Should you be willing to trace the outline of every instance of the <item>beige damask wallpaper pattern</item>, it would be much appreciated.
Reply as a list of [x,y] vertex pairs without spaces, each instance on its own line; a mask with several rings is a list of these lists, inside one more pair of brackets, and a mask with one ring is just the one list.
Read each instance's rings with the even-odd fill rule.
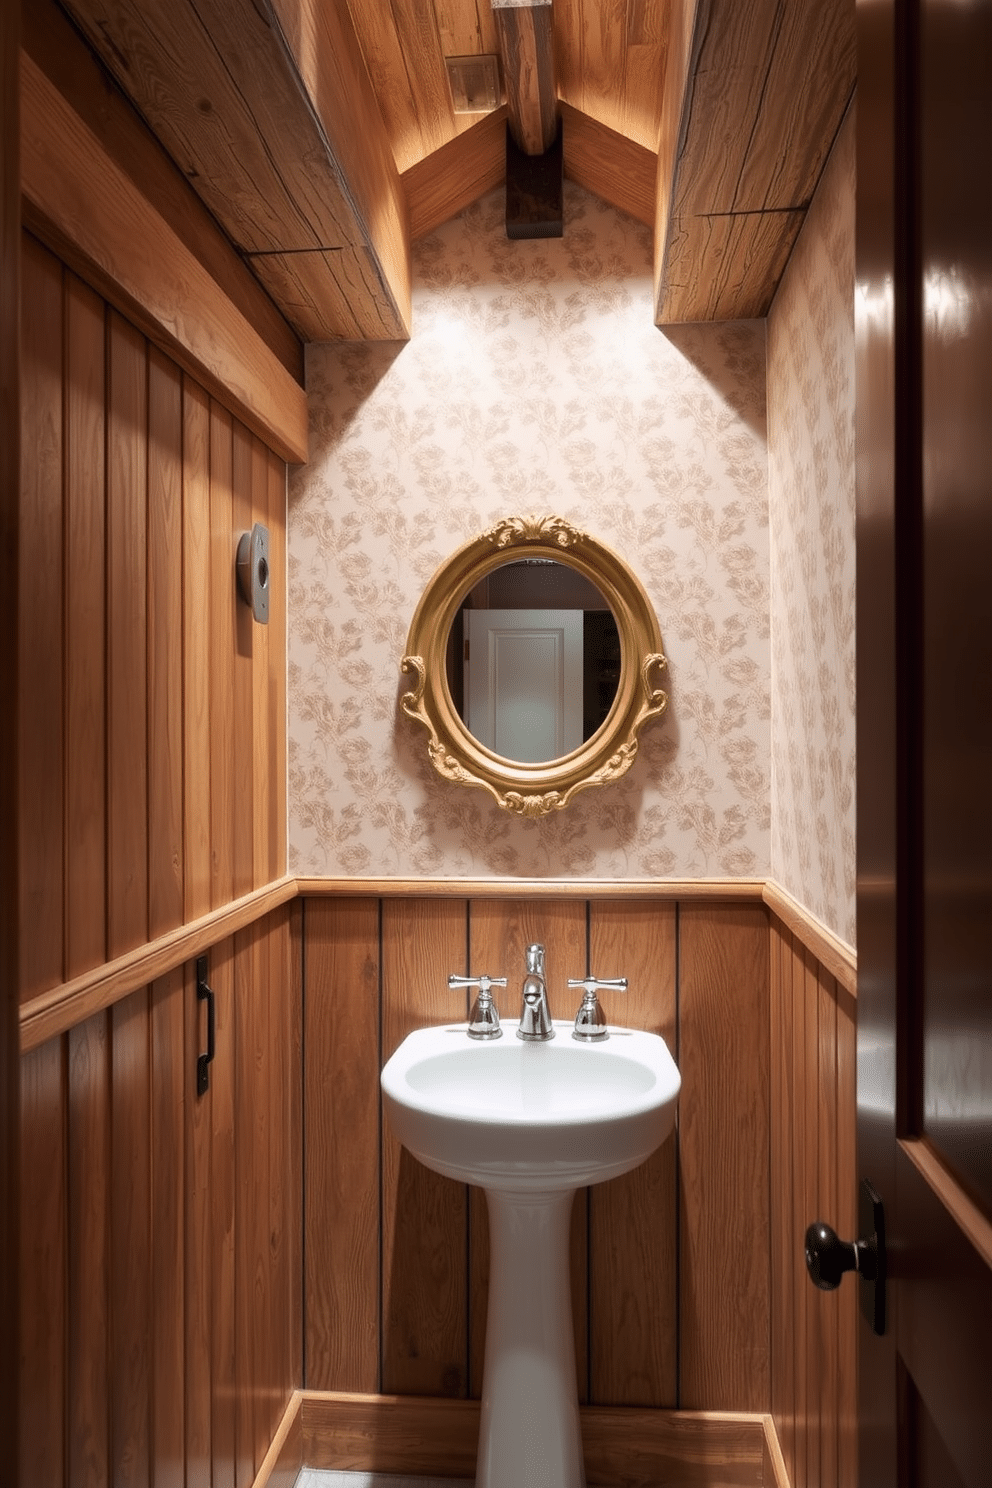
[[840,132],[768,320],[768,409],[772,643],[772,875],[802,904],[851,946],[855,944],[855,658],[854,269],[855,140],[853,110]]
[[[334,876],[664,878],[764,875],[770,866],[770,626],[764,322],[698,326],[664,334],[653,326],[650,235],[644,228],[568,182],[564,239],[509,242],[504,235],[502,192],[490,194],[416,246],[412,339],[407,345],[310,347],[307,355],[312,458],[290,481],[290,868],[297,873]],[[534,821],[511,818],[483,794],[443,783],[428,764],[424,732],[399,713],[399,662],[418,595],[437,566],[455,547],[507,515],[556,512],[613,547],[634,567],[654,602],[670,662],[670,714],[645,731],[635,766],[619,784],[582,794],[564,813]]]

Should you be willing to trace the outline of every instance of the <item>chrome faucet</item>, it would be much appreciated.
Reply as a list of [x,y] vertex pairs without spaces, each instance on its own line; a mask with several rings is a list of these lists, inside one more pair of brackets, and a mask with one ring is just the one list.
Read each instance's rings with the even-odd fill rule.
[[555,1035],[547,995],[545,976],[545,947],[540,944],[533,944],[527,947],[526,956],[527,971],[523,982],[521,1018],[516,1037],[526,1041],[550,1041]]

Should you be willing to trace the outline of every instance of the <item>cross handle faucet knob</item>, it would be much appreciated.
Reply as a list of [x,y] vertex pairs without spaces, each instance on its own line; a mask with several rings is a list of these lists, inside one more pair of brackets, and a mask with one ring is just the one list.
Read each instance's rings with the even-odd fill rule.
[[470,1012],[467,1032],[469,1037],[477,1039],[494,1040],[502,1036],[498,1011],[492,997],[492,986],[506,987],[507,978],[494,978],[486,974],[476,977],[463,977],[452,974],[447,980],[450,990],[461,987],[478,986],[479,993]]
[[580,979],[568,979],[568,988],[584,988],[583,1000],[575,1019],[572,1037],[579,1041],[588,1042],[604,1040],[609,1036],[605,1016],[597,996],[598,989],[626,991],[628,987],[628,978],[606,979],[590,976]]

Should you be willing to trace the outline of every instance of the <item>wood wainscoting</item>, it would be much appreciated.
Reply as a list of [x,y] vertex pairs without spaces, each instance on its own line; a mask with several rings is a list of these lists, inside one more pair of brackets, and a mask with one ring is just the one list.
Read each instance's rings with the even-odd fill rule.
[[21,1304],[22,1308],[21,1485],[145,1484],[246,1488],[255,1481],[302,1371],[301,1002],[293,943],[299,909],[286,906],[210,949],[209,978],[216,997],[216,1050],[206,1094],[196,1094],[197,1053],[205,1047],[192,963],[186,963],[22,1057]]
[[458,898],[314,898],[305,900],[306,1386],[313,1389],[471,1398],[479,1395],[484,1347],[488,1260],[484,1196],[424,1169],[401,1148],[380,1118],[378,1069],[409,1030],[422,1023],[466,1018],[466,996],[447,990],[449,972],[508,975],[504,1010],[511,1025],[527,942],[540,939],[547,947],[550,999],[556,1016],[574,1014],[564,981],[587,973],[628,976],[631,991],[604,997],[608,1018],[663,1033],[679,1063],[684,1081],[678,1132],[642,1169],[578,1195],[574,1210],[571,1259],[579,1391],[585,1404],[766,1412],[771,1409],[770,1338],[768,916],[762,902],[719,904],[642,900]]
[[824,949],[834,970],[827,970],[807,944],[815,940],[792,912],[790,928],[774,913],[771,920],[771,1136],[772,1408],[792,1488],[847,1488],[857,1482],[857,1289],[849,1280],[835,1292],[821,1292],[811,1284],[805,1268],[803,1241],[807,1224],[823,1219],[845,1238],[856,1234],[856,985],[853,964]]
[[[658,1031],[668,1039],[684,1077],[677,1133],[643,1169],[577,1196],[570,1253],[580,1398],[587,1406],[738,1412],[774,1418],[792,1488],[846,1488],[853,1480],[854,1289],[819,1294],[806,1277],[802,1239],[808,1222],[820,1217],[854,1233],[854,972],[830,937],[776,892],[771,913],[759,892],[750,900],[638,898],[528,897],[461,898],[448,883],[433,894],[332,894],[304,899],[305,995],[306,1387],[312,1390],[469,1400],[479,1395],[485,1332],[487,1245],[484,1197],[424,1169],[399,1147],[381,1118],[377,1071],[408,1030],[424,1022],[465,1019],[468,1003],[446,987],[450,971],[509,976],[503,1009],[512,1024],[515,983],[531,938],[547,945],[552,1010],[568,1017],[564,981],[587,972],[630,977],[630,993],[607,1008],[609,1018]],[[808,945],[817,946],[834,970],[827,971]]]
[[[22,263],[22,446],[19,730],[20,772],[21,999],[24,1003],[280,876],[285,872],[285,464],[33,237],[25,234]],[[270,527],[273,590],[270,626],[255,626],[234,585],[237,536],[259,520]]]

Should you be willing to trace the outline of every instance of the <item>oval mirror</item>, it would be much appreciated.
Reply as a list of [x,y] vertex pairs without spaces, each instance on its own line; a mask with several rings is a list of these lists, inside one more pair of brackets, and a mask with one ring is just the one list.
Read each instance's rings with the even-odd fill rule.
[[656,618],[640,582],[617,554],[559,517],[510,517],[463,546],[440,567],[425,590],[413,618],[401,670],[415,677],[415,687],[400,698],[403,711],[427,730],[430,762],[446,780],[487,790],[502,808],[523,816],[540,816],[563,808],[579,790],[620,778],[634,761],[640,728],[667,708],[667,695],[655,682],[666,665]]

